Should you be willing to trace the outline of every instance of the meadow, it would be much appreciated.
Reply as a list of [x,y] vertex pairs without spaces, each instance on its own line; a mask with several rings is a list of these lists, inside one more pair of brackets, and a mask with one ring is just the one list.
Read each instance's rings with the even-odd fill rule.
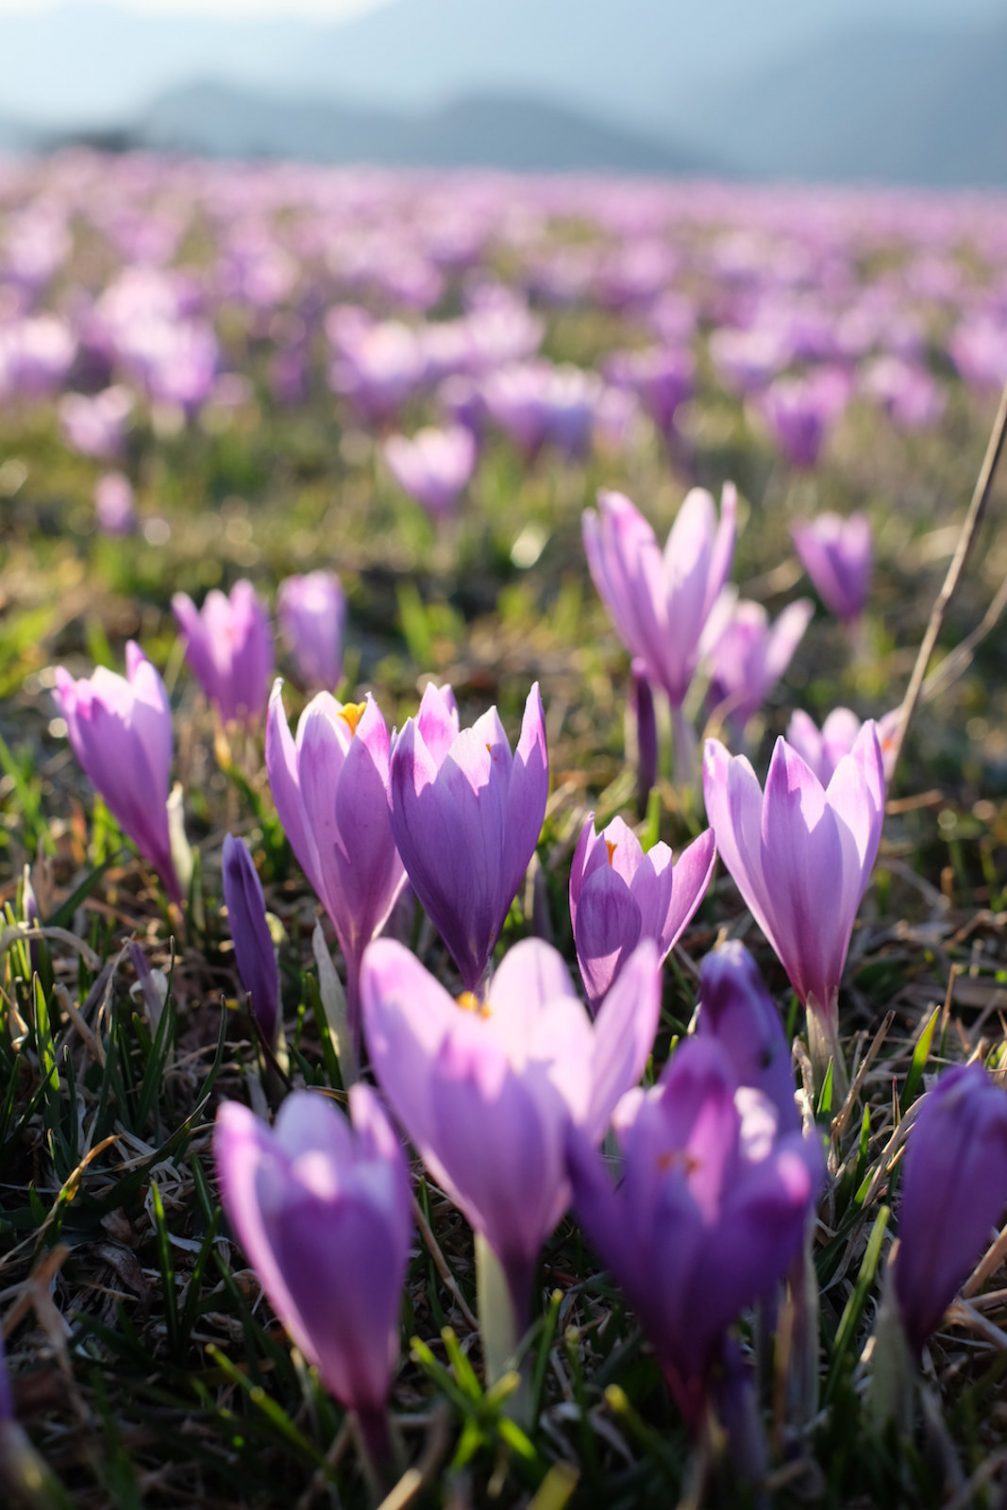
[[[994,478],[907,727],[899,713],[983,463],[1007,374],[1007,202],[989,197],[225,165],[79,152],[0,164],[0,1470],[13,1503],[34,1506],[596,1505],[998,1505],[1007,1489],[1003,1379],[1007,1371],[1005,1001],[1007,891],[1006,484]],[[652,926],[635,877],[658,847],[689,895]],[[347,1188],[376,1225],[347,1238],[337,1208]],[[767,798],[746,829],[744,755]],[[307,706],[312,731],[294,756],[283,740]],[[633,1160],[652,1156],[665,1184],[635,1183]],[[265,1131],[288,1102],[289,1150]]]

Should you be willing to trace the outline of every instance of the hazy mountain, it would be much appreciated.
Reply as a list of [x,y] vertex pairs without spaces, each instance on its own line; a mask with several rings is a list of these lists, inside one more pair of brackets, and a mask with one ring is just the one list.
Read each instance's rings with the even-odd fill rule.
[[734,161],[746,173],[809,179],[912,182],[935,185],[1007,184],[1007,21],[972,31],[866,29],[841,33],[829,43],[800,51],[766,69],[735,76],[720,93],[717,113],[698,124],[695,139],[721,154],[730,142]]
[[270,155],[333,163],[361,162],[405,166],[482,166],[515,169],[636,171],[658,174],[713,172],[715,160],[680,149],[530,97],[489,96],[465,98],[437,110],[411,112],[358,108],[314,100],[295,101],[207,82],[164,95],[145,112],[134,128],[134,136],[146,145],[231,156]]

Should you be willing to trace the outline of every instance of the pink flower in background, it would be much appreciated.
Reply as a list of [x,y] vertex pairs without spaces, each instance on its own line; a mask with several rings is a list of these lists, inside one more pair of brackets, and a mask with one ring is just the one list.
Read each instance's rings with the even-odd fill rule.
[[137,521],[134,492],[129,480],[122,472],[110,472],[102,475],[95,484],[94,497],[97,522],[102,533],[111,536],[129,535],[137,529]]
[[458,424],[444,429],[424,428],[411,437],[392,435],[384,442],[383,453],[390,470],[401,488],[417,501],[437,521],[457,512],[461,497],[473,476],[477,459],[476,442],[471,431]]
[[792,526],[792,538],[799,557],[827,608],[843,621],[850,622],[859,617],[866,603],[873,569],[873,550],[870,523],[866,515],[857,512],[844,519],[833,512],[823,512],[811,520],[799,522]]

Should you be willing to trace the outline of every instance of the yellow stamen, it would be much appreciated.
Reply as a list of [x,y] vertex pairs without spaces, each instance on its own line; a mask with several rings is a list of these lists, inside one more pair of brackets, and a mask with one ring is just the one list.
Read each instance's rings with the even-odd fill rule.
[[661,1173],[667,1173],[676,1168],[682,1168],[686,1175],[690,1175],[700,1168],[701,1161],[693,1154],[685,1150],[676,1149],[667,1151],[659,1155],[657,1160],[658,1168]]
[[618,846],[616,841],[610,841],[606,839],[605,843],[608,854],[608,862],[610,866],[614,865],[614,855]]
[[456,998],[456,1004],[461,1010],[474,1013],[485,1019],[492,1015],[488,1003],[474,992],[466,990]]
[[366,701],[356,703],[348,703],[343,705],[340,710],[340,715],[350,728],[351,735],[356,733],[358,725],[366,710]]

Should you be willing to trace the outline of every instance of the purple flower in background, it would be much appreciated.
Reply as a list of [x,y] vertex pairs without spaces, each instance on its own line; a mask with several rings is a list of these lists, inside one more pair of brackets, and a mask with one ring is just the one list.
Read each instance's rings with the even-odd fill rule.
[[736,494],[732,484],[724,485],[719,524],[713,499],[705,490],[693,489],[685,498],[662,554],[650,525],[627,498],[615,492],[600,492],[598,512],[586,511],[583,517],[583,538],[592,578],[619,634],[631,655],[643,662],[652,681],[662,686],[674,708],[680,708],[695,673],[703,631],[730,571],[735,539]]
[[695,362],[690,352],[672,348],[652,348],[636,352],[616,353],[605,363],[605,371],[609,381],[632,392],[653,421],[661,435],[666,438],[672,434],[678,409],[692,394],[695,382]]
[[779,957],[800,1000],[831,1039],[838,1021],[838,993],[856,914],[868,884],[879,846],[884,814],[885,788],[882,757],[874,723],[865,723],[850,753],[842,758],[826,788],[783,738],[777,740],[763,793],[748,759],[731,755],[718,740],[707,740],[704,762],[704,787],[707,812],[719,853],[752,914]]
[[277,612],[282,629],[290,645],[299,676],[303,684],[313,690],[330,690],[341,681],[343,661],[343,638],[346,620],[346,601],[339,579],[334,573],[318,570],[307,574],[288,578],[280,585],[277,600]]
[[411,438],[399,435],[389,436],[383,447],[384,457],[398,484],[437,521],[456,513],[462,495],[473,476],[477,458],[477,449],[473,433],[462,425],[440,429],[429,427],[420,430]]
[[391,821],[397,847],[416,894],[453,957],[467,989],[479,990],[492,952],[537,843],[545,813],[549,775],[544,716],[537,682],[528,694],[519,742],[513,754],[495,707],[459,733],[456,714],[436,689],[426,689],[418,718],[408,720],[396,740],[391,761]]
[[367,1046],[379,1085],[431,1174],[493,1251],[507,1276],[513,1307],[522,1332],[529,1320],[532,1279],[539,1250],[570,1202],[563,1157],[568,1126],[577,1125],[590,1145],[601,1141],[618,1098],[638,1081],[650,1053],[660,1010],[659,972],[653,944],[645,941],[627,964],[593,1023],[576,995],[561,955],[539,939],[528,939],[511,948],[495,974],[485,1001],[468,991],[456,1002],[405,948],[391,940],[378,940],[365,954],[361,985]]
[[596,1008],[617,978],[641,938],[654,940],[659,962],[663,962],[684,931],[705,895],[716,861],[714,837],[709,829],[686,847],[673,865],[671,849],[661,841],[645,853],[635,833],[617,816],[598,834],[591,813],[585,823],[572,860],[569,896],[572,923],[580,973],[592,1008]]
[[710,668],[708,704],[713,714],[721,716],[739,738],[747,723],[762,707],[786,670],[814,614],[814,604],[808,599],[800,599],[787,606],[770,626],[767,611],[761,604],[748,600],[735,603],[725,623],[714,636],[706,636],[710,647],[704,654]]
[[135,532],[137,525],[134,491],[128,478],[122,472],[110,472],[102,475],[95,484],[94,495],[97,522],[101,532],[109,536],[124,536]]
[[999,391],[1007,381],[1007,318],[1003,312],[996,314],[988,311],[965,317],[953,331],[949,343],[951,357],[962,379],[975,389]]
[[357,1084],[349,1091],[349,1122],[323,1095],[297,1090],[284,1101],[273,1130],[237,1101],[220,1104],[212,1145],[226,1216],[274,1311],[306,1358],[317,1367],[326,1388],[345,1406],[358,1414],[368,1442],[382,1444],[386,1434],[385,1408],[399,1354],[398,1318],[412,1232],[409,1178],[401,1147],[374,1091]]
[[[791,716],[786,735],[787,743],[799,753],[822,784],[827,786],[841,758],[852,750],[863,724],[850,709],[839,707],[830,713],[819,730],[809,715],[801,710],[795,710]],[[891,780],[895,737],[899,727],[901,710],[897,708],[887,713],[876,722],[886,782]]]
[[916,1122],[909,1132],[903,1166],[899,1227],[900,1246],[894,1268],[896,1297],[909,1343],[917,1352],[940,1323],[945,1311],[989,1242],[1007,1204],[1007,1093],[978,1062],[946,1071],[922,1100]]
[[882,356],[874,359],[864,371],[862,379],[862,390],[883,408],[895,425],[904,430],[917,430],[934,427],[943,416],[947,403],[945,391],[923,367],[895,356]]
[[163,680],[137,644],[130,641],[126,648],[126,678],[99,666],[90,677],[76,680],[62,667],[57,669],[55,694],[76,758],[121,827],[156,870],[171,900],[181,902],[181,889],[172,856],[168,810],[172,748],[171,712]]
[[801,1121],[795,1100],[791,1053],[779,1012],[764,983],[754,958],[739,940],[727,941],[705,955],[701,966],[696,1038],[715,1039],[729,1058],[738,1087],[752,1087],[768,1098],[776,1110],[780,1131],[788,1132],[800,1129]]
[[427,377],[427,362],[419,337],[409,326],[394,320],[374,322],[361,310],[349,308],[331,311],[325,323],[327,335],[335,350],[330,373],[330,387],[345,397],[359,418],[366,424],[379,426],[393,420]]
[[848,404],[850,393],[850,382],[845,372],[834,368],[821,368],[806,377],[781,377],[770,383],[756,399],[757,409],[776,443],[790,464],[798,468],[809,469],[815,466],[826,439]]
[[104,459],[119,457],[124,447],[126,427],[133,409],[134,401],[129,391],[122,386],[112,386],[92,396],[76,393],[66,394],[59,403],[59,417],[64,435],[70,445],[83,455]]
[[623,1180],[616,1190],[599,1155],[575,1131],[568,1139],[568,1162],[576,1213],[591,1243],[622,1286],[637,1312],[682,1414],[693,1431],[700,1429],[729,1329],[742,1310],[771,1294],[797,1256],[825,1169],[818,1141],[777,1129],[772,1104],[755,1091],[740,1092],[727,1053],[714,1038],[688,1040],[678,1048],[656,1087],[628,1094],[616,1111],[615,1124],[623,1159]]
[[275,1045],[280,1027],[280,998],[279,975],[275,951],[267,920],[264,893],[250,853],[244,841],[229,834],[224,838],[222,876],[224,897],[239,976],[249,998],[253,1018],[267,1045]]
[[235,583],[228,596],[216,589],[209,592],[200,611],[186,593],[175,593],[171,606],[185,641],[186,660],[209,699],[225,724],[233,722],[253,724],[260,718],[267,698],[274,665],[272,636],[267,611],[250,582],[242,579]]
[[282,702],[282,682],[277,680],[270,699],[266,733],[265,755],[270,787],[280,820],[297,860],[334,924],[346,964],[348,1015],[355,1039],[359,1038],[358,980],[362,952],[386,922],[406,878],[394,841],[389,810],[389,733],[380,710],[370,694],[362,704],[340,704],[328,693],[319,693],[301,713],[295,741],[291,736]]
[[792,525],[792,538],[798,555],[826,607],[843,621],[850,622],[858,618],[866,603],[872,574],[873,556],[870,522],[864,513],[854,513],[845,519],[832,512],[823,512],[811,520]]

